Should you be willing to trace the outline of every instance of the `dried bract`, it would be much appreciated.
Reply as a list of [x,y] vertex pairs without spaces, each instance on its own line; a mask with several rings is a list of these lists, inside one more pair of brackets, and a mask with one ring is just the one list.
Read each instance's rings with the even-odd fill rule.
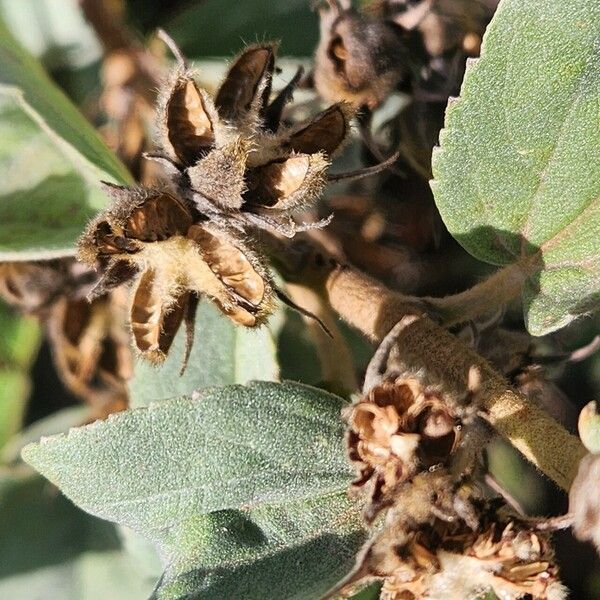
[[461,598],[475,598],[492,590],[498,597],[513,600],[531,598],[542,600],[557,600],[567,597],[557,577],[558,573],[548,535],[539,532],[497,502],[484,500],[468,480],[456,483],[443,468],[437,471],[419,474],[399,491],[381,529],[365,547],[359,556],[354,570],[329,597],[362,581],[380,579],[384,582],[380,597],[385,600]]
[[368,394],[352,406],[347,417],[349,428],[347,439],[349,456],[359,471],[358,479],[352,484],[356,487],[361,487],[368,483],[372,486],[369,511],[375,514],[380,507],[390,502],[399,485],[411,478],[418,472],[446,462],[459,444],[462,425],[445,397],[437,390],[423,386],[418,379],[401,377],[373,387]]

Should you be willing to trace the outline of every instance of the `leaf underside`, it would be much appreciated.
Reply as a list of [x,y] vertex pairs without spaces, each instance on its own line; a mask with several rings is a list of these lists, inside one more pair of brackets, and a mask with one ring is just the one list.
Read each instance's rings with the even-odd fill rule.
[[486,34],[480,59],[468,67],[459,99],[451,102],[447,110],[445,128],[440,137],[441,147],[434,152],[432,185],[439,210],[452,235],[474,256],[491,264],[506,265],[538,252],[541,259],[525,285],[523,296],[528,331],[536,335],[548,333],[597,308],[600,298],[600,4],[595,0],[577,0],[573,2],[503,0]]

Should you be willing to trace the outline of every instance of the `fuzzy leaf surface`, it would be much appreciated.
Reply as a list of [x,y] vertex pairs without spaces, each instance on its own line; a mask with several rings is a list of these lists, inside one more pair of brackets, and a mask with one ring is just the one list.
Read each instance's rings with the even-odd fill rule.
[[0,470],[0,598],[43,600],[102,600],[106,598],[113,600],[144,600],[151,593],[154,582],[124,550],[123,545],[114,526],[90,516],[74,506],[40,476],[21,464],[13,469],[4,468]]
[[434,152],[432,185],[439,210],[450,232],[476,258],[502,266],[536,254],[537,258],[522,293],[528,330],[537,336],[548,333],[597,308],[600,300],[600,4],[595,0],[576,0],[566,3],[553,0],[503,0],[487,30],[480,59],[468,67],[459,100],[451,102],[447,110],[445,128],[440,137],[441,147]]
[[160,402],[111,417],[107,421],[72,430],[67,436],[56,436],[25,448],[22,455],[81,508],[95,515],[127,525],[158,545],[166,568],[155,594],[157,598],[287,598],[317,598],[349,570],[363,538],[358,511],[346,498],[345,490],[353,473],[345,459],[342,440],[341,399],[316,388],[293,383],[256,382],[249,385],[203,390],[192,399],[184,397]]
[[0,260],[33,260],[73,254],[76,240],[87,221],[109,201],[99,187],[100,179],[125,183],[131,181],[128,173],[77,109],[48,77],[39,63],[24,51],[0,22],[0,164]]

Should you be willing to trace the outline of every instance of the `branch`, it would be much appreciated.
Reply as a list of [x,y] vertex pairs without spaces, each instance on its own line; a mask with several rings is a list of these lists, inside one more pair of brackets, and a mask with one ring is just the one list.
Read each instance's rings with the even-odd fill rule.
[[327,302],[311,288],[298,284],[287,284],[287,291],[295,302],[321,319],[331,332],[331,336],[324,331],[314,319],[304,317],[307,327],[316,347],[321,367],[321,376],[322,380],[333,386],[339,394],[347,397],[359,387],[350,351],[344,337],[336,324],[335,316],[332,312]]
[[523,395],[510,388],[506,380],[483,358],[426,315],[427,303],[395,292],[364,274],[348,266],[340,266],[329,256],[305,245],[297,244],[286,258],[276,252],[280,268],[285,274],[297,278],[325,294],[334,310],[345,320],[372,340],[380,341],[396,323],[403,322],[398,342],[403,351],[403,358],[408,366],[427,369],[430,374],[452,390],[463,391],[471,366],[478,366],[481,376],[480,402],[482,410],[490,424],[531,462],[563,489],[568,490],[576,474],[579,462],[586,452],[578,438],[570,434],[545,411],[531,402]]
[[520,296],[525,280],[540,267],[541,254],[536,254],[524,258],[514,263],[501,268],[482,282],[463,292],[442,298],[427,298],[423,299],[440,318],[444,325],[449,326],[467,321],[494,310]]

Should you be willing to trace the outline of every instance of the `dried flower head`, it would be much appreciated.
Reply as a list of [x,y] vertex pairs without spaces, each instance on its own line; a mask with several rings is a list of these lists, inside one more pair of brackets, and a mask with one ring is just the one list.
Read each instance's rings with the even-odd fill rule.
[[132,359],[129,341],[125,326],[126,299],[120,289],[96,299],[91,303],[82,298],[76,299],[60,298],[53,307],[47,322],[47,328],[53,356],[59,375],[69,390],[89,404],[93,408],[95,418],[104,418],[112,413],[126,409],[128,405],[127,382],[132,374]]
[[151,156],[165,166],[172,179],[170,188],[129,188],[106,184],[106,189],[113,199],[112,205],[89,225],[79,243],[80,259],[99,268],[103,276],[91,295],[99,295],[123,283],[135,281],[130,321],[136,346],[142,355],[156,364],[164,359],[183,320],[187,327],[187,354],[191,348],[195,310],[198,298],[206,295],[236,324],[252,327],[262,324],[273,309],[274,290],[263,254],[251,235],[263,227],[291,237],[299,230],[323,226],[327,221],[297,225],[289,214],[315,201],[323,188],[329,157],[342,144],[349,130],[349,111],[342,105],[333,106],[309,122],[289,127],[281,126],[281,116],[297,78],[270,103],[276,46],[269,44],[250,46],[235,60],[214,99],[196,84],[195,79],[173,41],[163,34],[179,61],[159,97],[158,116],[160,134],[157,142],[162,152]]
[[390,502],[399,485],[411,478],[420,471],[436,465],[445,463],[459,444],[462,425],[445,397],[437,389],[425,387],[418,379],[401,377],[393,381],[388,381],[374,387],[368,393],[352,406],[347,415],[349,427],[347,438],[349,456],[360,474],[353,484],[357,488],[370,483],[371,487],[369,510],[373,515],[383,506]]
[[335,589],[329,597],[369,580],[381,578],[384,582],[380,598],[387,600],[413,599],[474,598],[492,590],[498,597],[513,600],[528,598],[555,600],[565,598],[564,589],[557,578],[557,571],[548,535],[538,532],[534,526],[513,515],[500,502],[483,500],[470,480],[455,482],[444,468],[433,472],[421,473],[399,490],[382,527],[366,545],[359,555],[355,569]]
[[466,54],[478,55],[481,38],[497,4],[497,0],[370,0],[369,9],[374,13],[393,22],[404,30],[418,33],[426,52],[433,57],[439,57],[458,49],[464,50]]
[[0,298],[24,313],[44,316],[55,302],[62,296],[76,296],[90,287],[94,283],[96,276],[90,269],[71,259],[54,259],[45,261],[0,262]]

